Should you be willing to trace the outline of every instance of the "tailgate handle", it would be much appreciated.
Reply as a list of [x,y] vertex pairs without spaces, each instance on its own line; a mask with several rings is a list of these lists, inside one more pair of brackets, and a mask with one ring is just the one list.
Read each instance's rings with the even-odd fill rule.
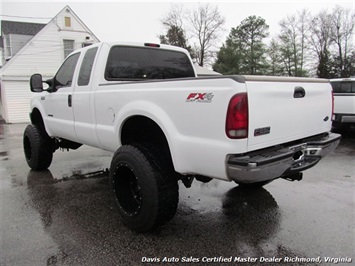
[[72,107],[72,95],[68,95],[68,106],[71,107]]
[[299,86],[296,86],[294,90],[294,94],[293,97],[296,98],[301,98],[305,97],[306,93],[304,88]]

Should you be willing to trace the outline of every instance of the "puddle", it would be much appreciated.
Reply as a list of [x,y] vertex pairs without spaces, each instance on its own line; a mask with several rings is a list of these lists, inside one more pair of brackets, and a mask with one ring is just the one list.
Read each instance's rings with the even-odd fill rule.
[[[103,170],[99,170],[94,172],[86,173],[82,174],[81,171],[73,171],[72,175],[68,176],[69,175],[63,175],[61,179],[54,178],[52,174],[49,170],[41,171],[29,171],[27,178],[27,182],[29,187],[33,187],[37,186],[54,184],[69,181],[80,180],[91,179],[100,178],[104,178],[108,177],[109,173],[109,169],[105,169]],[[14,184],[18,186],[18,183]]]
[[68,176],[69,175],[64,175],[63,174],[62,179],[55,179],[55,181],[56,183],[69,181],[75,180],[79,180],[95,178],[108,177],[109,173],[109,169],[107,167],[106,169],[88,173],[82,174],[82,172],[81,170],[75,171],[73,171],[72,175]]

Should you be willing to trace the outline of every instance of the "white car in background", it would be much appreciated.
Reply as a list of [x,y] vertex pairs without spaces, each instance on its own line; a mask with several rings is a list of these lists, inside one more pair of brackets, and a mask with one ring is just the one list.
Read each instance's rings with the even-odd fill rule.
[[339,128],[345,126],[355,126],[355,77],[350,78],[332,79],[330,81],[332,85],[333,89],[334,97],[334,109],[333,128]]

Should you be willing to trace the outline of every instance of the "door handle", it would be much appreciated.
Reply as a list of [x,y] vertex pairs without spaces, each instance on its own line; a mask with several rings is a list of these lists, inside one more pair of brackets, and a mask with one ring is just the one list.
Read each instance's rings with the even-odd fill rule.
[[296,98],[301,98],[305,97],[306,93],[304,88],[299,86],[296,86],[294,90],[294,94],[293,97]]
[[68,95],[68,106],[71,107],[72,107],[72,95]]

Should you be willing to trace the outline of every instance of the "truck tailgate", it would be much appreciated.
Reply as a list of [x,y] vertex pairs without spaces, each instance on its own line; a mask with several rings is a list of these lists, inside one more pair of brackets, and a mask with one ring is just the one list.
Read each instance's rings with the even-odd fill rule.
[[334,113],[337,114],[355,114],[355,94],[350,94],[334,93]]
[[299,139],[326,132],[331,129],[332,104],[332,91],[331,86],[328,80],[303,78],[263,77],[246,76],[245,80],[248,94],[249,116],[248,149],[250,151]]

